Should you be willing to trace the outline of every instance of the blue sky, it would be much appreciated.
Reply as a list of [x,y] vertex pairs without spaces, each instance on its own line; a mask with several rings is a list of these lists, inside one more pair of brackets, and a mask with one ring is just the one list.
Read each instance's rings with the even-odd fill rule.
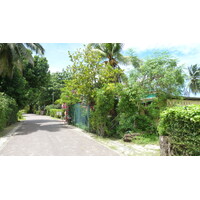
[[[163,45],[157,46],[159,45],[143,46],[139,46],[137,43],[136,45],[129,43],[125,43],[124,47],[124,51],[125,51],[130,48],[133,48],[138,56],[141,58],[143,58],[147,56],[152,54],[153,51],[158,50],[169,50],[172,54],[174,56],[178,59],[180,64],[184,64],[185,66],[186,67],[191,65],[200,63],[200,45],[170,45],[172,46]],[[66,68],[66,66],[70,64],[70,61],[68,55],[68,51],[73,52],[77,50],[79,48],[81,48],[85,45],[82,43],[42,43],[42,44],[45,49],[45,57],[47,57],[50,67],[50,71],[52,72],[61,71]],[[130,70],[130,66],[126,66],[128,67],[122,67],[126,70]]]
[[48,60],[49,65],[50,67],[50,71],[53,72],[60,72],[67,67],[70,63],[70,61],[68,55],[68,51],[73,52],[77,50],[75,49],[82,48],[83,46],[83,44],[77,43],[41,43],[42,45],[45,49],[45,56]]

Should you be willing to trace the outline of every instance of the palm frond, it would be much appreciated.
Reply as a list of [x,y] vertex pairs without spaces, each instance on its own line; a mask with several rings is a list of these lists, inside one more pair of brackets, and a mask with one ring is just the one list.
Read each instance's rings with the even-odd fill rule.
[[38,54],[43,55],[45,52],[44,48],[42,47],[43,46],[38,43],[25,43],[26,46],[37,53]]
[[[23,67],[23,63],[25,59],[26,60],[33,65],[34,64],[32,55],[31,54],[29,49],[30,49],[35,52],[40,54],[44,54],[44,48],[38,43],[0,43],[0,75],[6,75],[10,77],[12,76],[13,70],[16,67],[22,71]],[[28,49],[26,48],[27,46],[28,48]]]

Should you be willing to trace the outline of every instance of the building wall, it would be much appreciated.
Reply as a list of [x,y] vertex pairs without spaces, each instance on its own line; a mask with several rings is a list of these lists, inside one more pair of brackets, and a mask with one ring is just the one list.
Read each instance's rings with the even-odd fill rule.
[[184,105],[189,105],[193,104],[200,105],[200,100],[184,100],[170,99],[172,100],[167,100],[167,105],[170,106],[181,105],[186,106]]

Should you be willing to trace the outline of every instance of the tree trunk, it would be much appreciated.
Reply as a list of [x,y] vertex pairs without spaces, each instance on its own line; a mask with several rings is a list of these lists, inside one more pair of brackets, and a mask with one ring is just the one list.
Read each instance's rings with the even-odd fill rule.
[[169,143],[169,137],[167,136],[161,136],[159,137],[160,149],[160,155],[163,156],[171,156],[172,154],[170,141]]

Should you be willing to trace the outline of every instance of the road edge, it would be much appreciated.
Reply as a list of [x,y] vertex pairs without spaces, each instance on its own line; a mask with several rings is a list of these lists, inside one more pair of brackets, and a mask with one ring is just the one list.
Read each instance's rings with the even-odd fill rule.
[[19,121],[21,122],[17,122],[15,126],[14,124],[14,127],[10,130],[2,137],[0,137],[0,151],[6,146],[10,139],[15,133],[17,129],[21,127],[23,123],[23,121]]

